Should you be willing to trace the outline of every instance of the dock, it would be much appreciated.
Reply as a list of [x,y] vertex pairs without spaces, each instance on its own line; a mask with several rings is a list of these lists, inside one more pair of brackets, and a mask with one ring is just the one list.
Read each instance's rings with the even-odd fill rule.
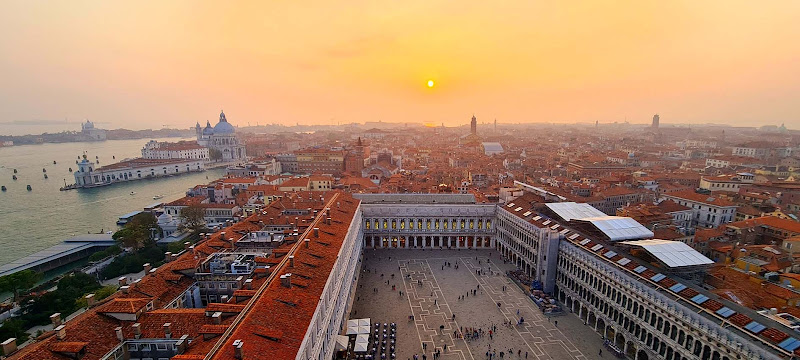
[[86,234],[73,237],[59,244],[4,265],[0,266],[0,276],[3,276],[30,269],[38,272],[42,272],[54,269],[82,259],[97,251],[104,249],[116,244],[111,234]]

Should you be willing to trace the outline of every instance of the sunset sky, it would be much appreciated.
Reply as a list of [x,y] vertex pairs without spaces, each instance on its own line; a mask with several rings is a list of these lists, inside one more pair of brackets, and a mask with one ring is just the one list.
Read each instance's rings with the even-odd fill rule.
[[391,0],[305,1],[57,1],[5,0],[0,15],[0,134],[19,133],[36,124],[54,129],[77,127],[62,124],[90,118],[104,128],[132,128],[189,127],[196,122],[215,121],[220,109],[224,109],[231,123],[242,126],[259,123],[305,124],[377,121],[409,121],[453,125],[466,123],[474,112],[480,122],[604,122],[625,121],[644,123],[659,112],[662,123],[725,123],[733,125],[781,124],[800,129],[800,1],[674,1],[477,1]]

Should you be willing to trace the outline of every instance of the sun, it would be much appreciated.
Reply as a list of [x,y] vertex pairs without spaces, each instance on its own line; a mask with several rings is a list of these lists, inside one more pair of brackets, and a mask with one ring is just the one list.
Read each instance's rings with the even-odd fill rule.
[[428,80],[427,82],[427,86],[430,88],[432,88],[434,85],[434,81],[432,80]]

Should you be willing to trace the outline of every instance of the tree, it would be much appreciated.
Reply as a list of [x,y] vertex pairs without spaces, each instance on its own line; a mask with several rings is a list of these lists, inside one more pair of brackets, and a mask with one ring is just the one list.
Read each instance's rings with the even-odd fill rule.
[[210,148],[209,151],[209,158],[214,161],[218,161],[222,160],[222,156],[223,156],[222,152],[219,150],[214,148]]
[[179,215],[182,221],[182,224],[193,231],[199,231],[205,224],[205,209],[195,204],[193,204],[188,206],[181,209]]
[[147,246],[153,245],[154,233],[159,230],[156,217],[149,213],[140,213],[132,218],[123,228],[112,235],[112,238],[120,244],[120,246],[137,250]]
[[6,276],[0,277],[0,291],[7,291],[13,293],[13,301],[17,303],[19,296],[19,292],[30,289],[41,279],[41,274],[31,270],[24,270]]

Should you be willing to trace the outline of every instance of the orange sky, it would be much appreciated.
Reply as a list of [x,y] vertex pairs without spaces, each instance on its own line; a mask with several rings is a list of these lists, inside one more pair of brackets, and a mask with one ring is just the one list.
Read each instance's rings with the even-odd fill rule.
[[[800,1],[662,1],[435,1],[431,0],[255,1],[229,5],[219,1],[55,1],[5,0],[0,19],[4,29],[0,38],[0,135],[15,121],[92,119],[104,127],[157,128],[164,124],[183,127],[214,119],[223,108],[234,125],[265,123],[302,124],[377,121],[412,121],[463,125],[474,112],[481,122],[611,122],[615,121],[648,122],[654,113],[661,114],[662,123],[728,123],[734,125],[780,124],[800,128]],[[428,78],[437,81],[433,90],[424,86]]]

